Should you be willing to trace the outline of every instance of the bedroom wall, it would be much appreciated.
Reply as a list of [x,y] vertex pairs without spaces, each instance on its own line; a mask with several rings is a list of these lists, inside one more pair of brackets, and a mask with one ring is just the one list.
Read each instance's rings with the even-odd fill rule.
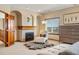
[[45,17],[43,19],[53,18],[56,17],[60,17],[60,25],[63,25],[63,16],[64,14],[75,13],[75,12],[78,13],[79,11],[79,6],[75,6],[73,7],[64,9],[55,11],[52,11],[47,13],[41,14]]
[[10,6],[8,5],[0,4],[0,10],[10,14]]
[[33,27],[35,28],[31,29],[28,29],[30,30],[24,29],[25,30],[20,29],[18,30],[19,34],[20,32],[19,37],[21,37],[20,40],[24,41],[25,39],[25,33],[31,31],[35,33],[35,36],[39,35],[37,33],[38,30],[37,29],[38,24],[37,26],[37,19],[38,13],[28,10],[27,11],[24,7],[18,6],[13,6],[12,8],[11,6],[11,11],[15,11],[13,10],[19,11],[22,15],[22,24],[17,25],[20,26],[29,26],[31,25],[27,23],[27,17],[32,15],[33,17]]
[[[34,30],[30,29],[31,32],[32,31],[34,31],[36,37],[38,35],[37,31],[38,32],[37,28],[38,30],[38,23],[37,25],[38,20],[37,17],[39,14],[30,10],[28,10],[24,7],[20,6],[15,6],[5,5],[7,4],[3,5],[5,4],[1,5],[0,3],[0,10],[6,12],[6,13],[11,14],[11,11],[15,11],[15,10],[20,12],[22,15],[22,24],[19,24],[19,26],[27,26],[28,24],[27,25],[27,20],[26,20],[28,16],[33,15],[34,19],[33,21],[34,25],[32,26],[34,26]],[[27,30],[18,30],[18,32],[22,34],[19,34],[20,39],[20,40],[24,41],[25,37],[25,32],[30,31],[29,30],[25,29]]]
[[[58,25],[62,26],[60,25],[64,25],[63,20],[63,18],[64,14],[75,13],[75,12],[78,13],[79,11],[79,6],[75,6],[73,7],[64,9],[55,11],[52,11],[47,13],[41,14],[43,16],[42,19],[43,20],[50,18],[60,17],[60,24]],[[60,36],[58,35],[54,36],[57,38]],[[45,29],[42,29],[42,31],[45,31]],[[41,33],[41,29],[40,27],[40,31]],[[42,27],[45,28],[45,27],[46,26]],[[49,35],[49,37],[50,37],[50,36]],[[53,37],[52,38],[53,40]]]
[[38,34],[42,34],[45,30],[45,24],[42,24],[42,22],[45,18],[44,15],[39,14],[41,15],[38,16],[40,20],[39,21],[39,30]]
[[[17,6],[14,6],[14,7],[10,7],[10,5],[2,5],[0,4],[0,10],[4,11],[5,12],[10,14],[11,11],[16,10],[22,13],[22,26],[26,26],[28,24],[26,23],[26,18],[27,18],[27,16],[32,15],[34,16],[34,21],[36,20],[36,22],[34,22],[34,26],[36,27],[34,28],[35,30],[34,31],[37,35],[45,31],[45,25],[44,24],[43,25],[41,21],[47,19],[47,18],[60,17],[60,26],[63,25],[63,16],[64,14],[73,13],[73,12],[79,12],[79,6],[75,6],[76,7],[66,8],[67,9],[57,10],[57,11],[51,11],[51,12],[45,13],[40,15],[39,17],[40,17],[40,24],[39,25],[37,23],[38,22],[37,16],[40,14],[34,12],[29,10],[27,10],[24,8],[20,6],[18,7]],[[22,33],[25,33],[27,30],[19,30],[20,33],[22,31]],[[20,38],[22,36],[21,40],[25,38],[24,35],[19,35]],[[39,29],[38,29],[38,26],[39,26]],[[36,30],[37,28],[38,30]],[[26,31],[24,32],[24,31]]]

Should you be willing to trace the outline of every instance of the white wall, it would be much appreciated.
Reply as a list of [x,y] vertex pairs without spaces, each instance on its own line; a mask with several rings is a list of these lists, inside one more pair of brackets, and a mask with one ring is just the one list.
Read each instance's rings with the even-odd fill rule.
[[[24,41],[25,37],[25,33],[30,31],[34,32],[35,36],[37,35],[37,19],[38,13],[32,12],[34,11],[26,10],[25,7],[20,6],[16,7],[18,6],[13,6],[13,8],[12,6],[10,10],[13,11],[15,10],[20,12],[22,15],[22,22],[21,26],[28,26],[29,24],[27,22],[27,17],[33,15],[33,21],[34,25],[32,26],[35,26],[34,30],[18,30],[20,34],[18,34],[20,38],[21,36],[23,37],[19,39],[23,41]],[[21,35],[21,33],[22,33],[22,34]]]
[[[27,20],[26,20],[28,16],[33,15],[34,16],[33,20],[34,19],[33,23],[34,21],[34,26],[35,26],[34,30],[31,31],[34,31],[36,37],[37,33],[37,30],[38,32],[37,27],[37,19],[38,13],[35,12],[30,10],[27,10],[26,7],[20,6],[16,6],[15,5],[13,6],[4,4],[6,5],[3,4],[2,6],[0,3],[0,10],[1,10],[7,13],[11,14],[12,13],[10,12],[15,10],[21,12],[22,16],[22,24],[19,24],[19,26],[27,26],[28,24],[27,25]],[[19,30],[17,31],[21,34],[19,34],[18,33],[19,37],[23,37],[19,39],[21,40],[25,38],[24,34],[26,34],[24,33],[28,31],[26,30]],[[21,33],[22,31],[22,35]],[[2,25],[1,24],[1,26],[2,26]]]
[[0,4],[0,10],[10,14],[10,5],[5,5],[7,4],[3,5],[5,4]]

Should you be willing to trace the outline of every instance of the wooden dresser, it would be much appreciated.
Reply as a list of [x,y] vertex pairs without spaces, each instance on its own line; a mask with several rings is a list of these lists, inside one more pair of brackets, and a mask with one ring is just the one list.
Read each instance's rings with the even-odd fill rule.
[[60,36],[60,42],[70,43],[74,43],[78,41],[79,41],[79,24],[68,24],[66,25],[60,26],[60,33],[59,38]]

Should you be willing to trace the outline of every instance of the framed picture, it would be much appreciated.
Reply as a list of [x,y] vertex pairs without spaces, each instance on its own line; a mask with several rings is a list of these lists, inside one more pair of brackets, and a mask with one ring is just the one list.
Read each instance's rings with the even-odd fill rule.
[[28,16],[26,20],[27,20],[27,24],[29,25],[26,26],[33,26],[33,16],[31,15],[29,16]]

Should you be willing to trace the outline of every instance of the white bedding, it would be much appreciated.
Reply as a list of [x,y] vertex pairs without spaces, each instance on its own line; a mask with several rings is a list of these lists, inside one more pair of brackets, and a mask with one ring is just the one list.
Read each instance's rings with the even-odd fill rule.
[[45,55],[45,54],[52,55],[50,54],[54,55],[57,55],[62,52],[67,52],[71,54],[78,55],[79,55],[79,42],[74,43],[73,45],[65,44],[61,44],[48,49],[43,52],[41,52],[38,54]]
[[67,44],[61,44],[47,49],[46,50],[42,50],[37,54],[42,55],[57,55],[61,52],[63,52],[69,49],[70,46],[71,48],[71,45]]
[[72,46],[71,46],[69,50],[66,51],[71,52],[77,55],[79,55],[79,42],[74,43]]

